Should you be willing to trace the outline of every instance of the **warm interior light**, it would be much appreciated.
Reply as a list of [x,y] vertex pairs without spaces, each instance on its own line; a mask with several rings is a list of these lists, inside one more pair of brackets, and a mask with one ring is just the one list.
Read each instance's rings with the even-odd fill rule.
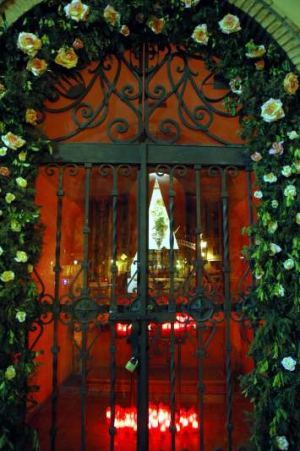
[[[184,314],[178,314],[174,323],[174,334],[176,338],[182,338],[184,334],[192,330],[196,330],[197,326],[195,321],[188,315]],[[171,321],[167,323],[160,324],[155,324],[149,323],[148,328],[149,333],[153,333],[158,326],[161,330],[161,336],[168,339],[171,335],[172,325]],[[128,324],[116,323],[116,334],[117,338],[128,337],[132,334],[132,325]]]
[[[155,430],[162,433],[167,431],[171,424],[171,412],[169,407],[160,403],[158,406],[154,404],[149,404],[149,409],[148,426],[149,430]],[[116,405],[115,408],[115,416],[114,425],[118,430],[137,431],[137,411],[135,407],[126,408]],[[199,427],[198,415],[193,407],[189,409],[181,408],[175,412],[175,424],[177,432],[183,432],[189,430],[197,430]],[[109,424],[111,419],[111,410],[109,406],[106,410],[106,417]]]

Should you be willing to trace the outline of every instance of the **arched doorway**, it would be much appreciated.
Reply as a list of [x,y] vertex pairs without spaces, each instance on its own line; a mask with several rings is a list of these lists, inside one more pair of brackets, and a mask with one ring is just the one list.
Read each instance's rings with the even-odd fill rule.
[[43,415],[37,410],[31,423],[38,426],[44,449],[63,449],[64,444],[73,449],[122,449],[125,438],[130,449],[214,449],[227,443],[228,447],[246,445],[249,432],[240,411],[247,407],[238,387],[238,377],[252,367],[247,354],[250,335],[243,318],[242,305],[252,281],[241,250],[249,242],[240,233],[253,219],[251,199],[251,171],[237,132],[239,123],[222,106],[230,88],[206,68],[200,57],[187,54],[183,49],[143,46],[140,54],[125,53],[120,57],[111,56],[103,62],[89,66],[71,78],[62,78],[57,88],[57,97],[46,103],[44,127],[48,136],[57,142],[56,163],[41,167],[37,187],[37,203],[42,205],[42,217],[46,227],[44,252],[39,267],[43,311],[31,340],[41,334],[34,346],[44,349],[39,377],[44,391],[40,393]]

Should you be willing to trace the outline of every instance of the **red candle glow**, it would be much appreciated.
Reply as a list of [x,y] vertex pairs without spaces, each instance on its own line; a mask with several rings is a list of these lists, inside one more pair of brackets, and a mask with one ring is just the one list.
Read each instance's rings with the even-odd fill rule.
[[[171,415],[170,408],[162,404],[156,405],[150,403],[149,410],[149,417],[148,426],[149,430],[155,430],[162,433],[167,431],[171,424]],[[137,431],[137,412],[135,407],[126,408],[116,405],[115,408],[115,416],[114,425],[118,430]],[[198,416],[194,408],[187,409],[181,408],[175,412],[175,423],[177,432],[192,431],[198,430],[199,426]],[[109,406],[106,410],[106,416],[108,423],[110,423],[111,415],[111,410]]]

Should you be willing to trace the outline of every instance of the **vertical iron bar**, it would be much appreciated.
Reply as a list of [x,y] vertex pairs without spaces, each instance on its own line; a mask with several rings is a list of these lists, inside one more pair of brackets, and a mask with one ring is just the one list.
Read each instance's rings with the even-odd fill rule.
[[140,324],[139,351],[138,386],[137,411],[137,451],[148,451],[148,438],[149,434],[148,429],[149,380],[148,367],[148,326],[145,320],[147,313],[148,285],[148,187],[149,179],[147,169],[147,147],[145,146],[141,153],[141,164],[138,179],[138,191],[139,211],[140,215],[138,241],[138,247],[139,287],[138,294],[140,301],[140,315],[142,320]]
[[176,349],[175,340],[174,325],[174,321],[172,321],[171,326],[171,332],[169,349],[170,357],[170,402],[171,420],[169,429],[171,436],[171,451],[175,451],[176,443],[176,434],[177,428],[176,430],[175,415],[175,403],[176,399],[175,394],[176,372],[175,359],[175,347]]
[[170,289],[169,291],[170,293],[168,305],[168,310],[171,314],[176,312],[176,301],[174,293],[174,200],[175,196],[174,185],[174,168],[172,168],[170,172],[169,183],[168,198],[169,196],[169,227],[170,231],[169,242],[170,246],[169,255],[169,267]]
[[195,165],[196,185],[196,266],[197,286],[197,290],[200,290],[202,287],[202,270],[203,262],[201,250],[202,229],[201,214],[201,171],[202,165]]
[[[90,191],[91,170],[92,164],[85,164],[85,193],[83,237],[83,261],[82,265],[83,273],[83,279],[82,296],[89,296],[88,284],[89,254],[89,235],[90,231],[89,224]],[[87,367],[86,369],[88,355],[87,344],[87,331],[88,327],[85,323],[81,325],[82,331],[82,336],[81,355],[82,363],[81,386],[81,451],[85,451],[85,439],[86,417],[86,395],[87,391],[86,384],[86,377]]]
[[58,368],[58,355],[59,351],[58,340],[58,322],[60,310],[60,301],[59,297],[60,287],[60,271],[61,273],[60,263],[61,227],[62,221],[62,208],[64,192],[63,186],[64,182],[64,167],[59,167],[59,174],[57,196],[57,209],[56,232],[55,263],[54,269],[55,277],[54,291],[53,310],[53,346],[51,350],[52,354],[52,385],[51,426],[50,430],[51,444],[51,451],[55,451],[56,446],[57,426],[57,409],[58,387],[58,378],[57,374]]
[[[203,264],[201,243],[202,235],[201,205],[201,165],[195,165],[196,196],[196,261],[197,293],[199,293],[202,287],[202,268]],[[203,338],[203,328],[201,324],[198,324],[198,348],[197,352],[198,362],[198,382],[199,410],[199,429],[200,451],[204,451],[204,393],[205,389],[204,380],[204,356],[205,354]]]
[[225,327],[225,351],[226,355],[225,359],[226,375],[226,418],[227,440],[227,447],[228,451],[232,451],[232,433],[233,429],[232,416],[232,391],[231,368],[231,308],[230,285],[230,272],[229,249],[229,235],[228,212],[228,202],[227,179],[227,168],[221,169],[222,185],[221,197],[222,201],[222,212],[223,234],[223,266],[224,288],[224,305]]
[[[169,183],[168,195],[169,201],[169,227],[170,231],[169,242],[170,246],[169,255],[169,271],[170,285],[169,294],[168,311],[175,316],[176,310],[176,302],[174,290],[174,200],[175,196],[174,185],[174,168],[170,170]],[[176,376],[175,353],[176,347],[175,343],[174,322],[172,320],[169,352],[170,356],[170,399],[171,421],[170,427],[171,441],[171,451],[175,451],[176,437],[175,410],[176,394],[175,395]]]
[[[116,287],[117,267],[116,263],[117,257],[117,218],[118,188],[118,169],[113,166],[113,185],[111,193],[112,199],[112,222],[111,265],[111,276],[112,282],[110,304],[110,314],[117,312],[116,291]],[[116,432],[115,423],[116,381],[116,337],[115,324],[111,323],[110,329],[111,333],[110,356],[110,403],[111,413],[109,433],[110,433],[110,451],[113,451],[115,447],[115,438]]]
[[114,168],[113,177],[113,187],[111,192],[112,200],[112,242],[111,265],[111,271],[112,285],[111,290],[110,309],[110,313],[115,313],[117,309],[116,300],[116,286],[117,266],[116,262],[117,258],[117,203],[118,197],[119,191],[118,193],[117,179],[118,173],[117,168]]
[[115,422],[115,409],[116,397],[115,393],[116,389],[116,361],[115,357],[116,353],[116,337],[115,324],[111,322],[110,328],[111,334],[110,357],[110,402],[111,414],[109,431],[110,437],[110,451],[114,451],[115,447],[115,437],[116,433]]

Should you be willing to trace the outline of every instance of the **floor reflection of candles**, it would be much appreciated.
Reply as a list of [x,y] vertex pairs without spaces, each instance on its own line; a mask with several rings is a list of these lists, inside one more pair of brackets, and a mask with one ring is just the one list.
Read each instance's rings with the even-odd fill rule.
[[[160,433],[166,433],[171,425],[171,411],[169,407],[160,403],[158,406],[154,404],[150,404],[149,411],[148,426],[149,430],[156,431]],[[197,431],[199,427],[198,415],[193,407],[189,409],[180,408],[175,411],[175,425],[177,433]],[[119,405],[116,405],[115,410],[115,416],[114,425],[117,430],[125,430],[133,432],[137,430],[137,412],[136,407],[124,408]],[[111,417],[111,410],[109,406],[106,410],[106,416],[108,423],[110,423]]]

